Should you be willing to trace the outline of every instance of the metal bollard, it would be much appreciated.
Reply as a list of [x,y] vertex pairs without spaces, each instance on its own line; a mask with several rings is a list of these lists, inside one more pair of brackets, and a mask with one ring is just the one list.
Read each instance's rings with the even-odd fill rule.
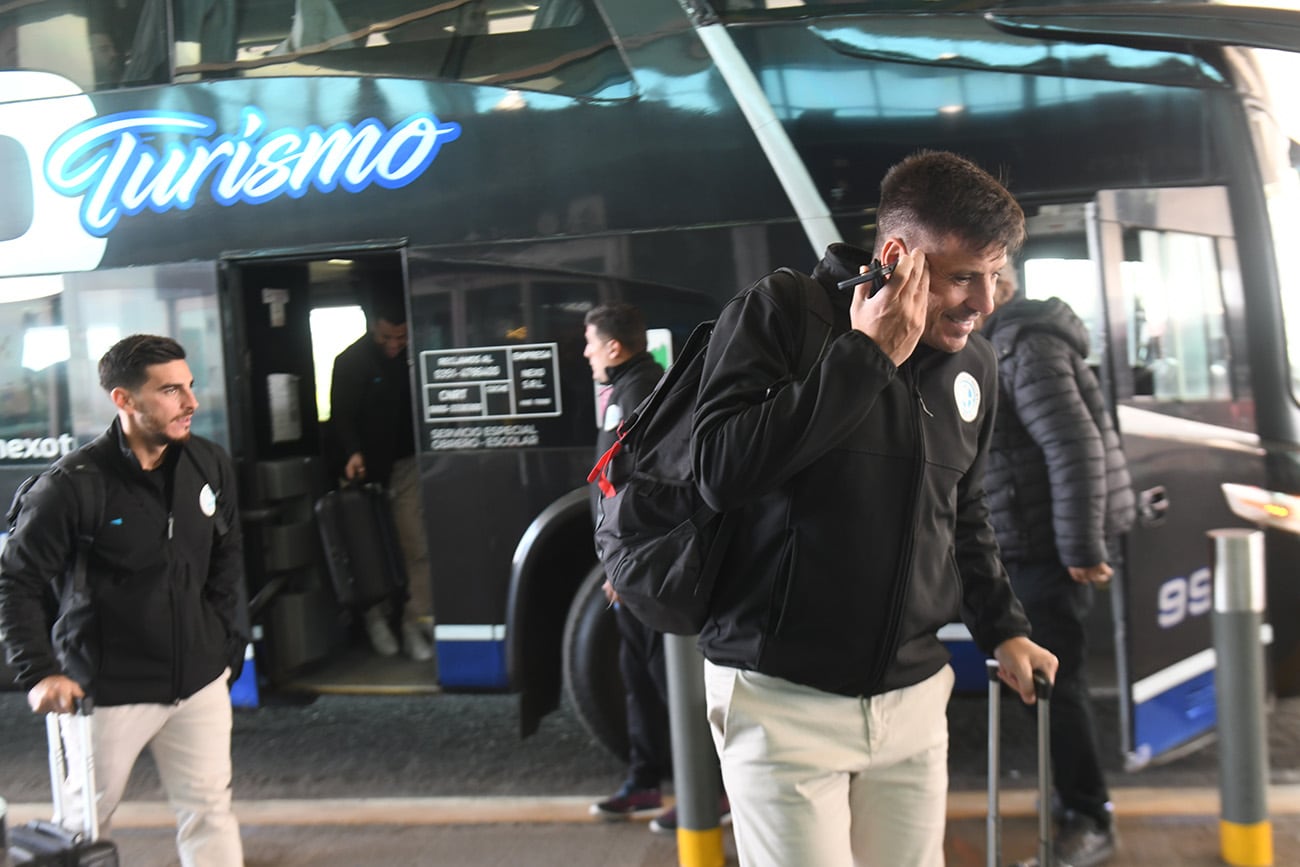
[[1221,814],[1220,827],[1221,858],[1233,867],[1271,867],[1274,862],[1272,830],[1267,807],[1268,763],[1263,652],[1260,634],[1265,603],[1264,534],[1258,530],[1233,528],[1210,531],[1215,554],[1213,640],[1217,659],[1215,682],[1219,737]]
[[664,646],[669,696],[669,713],[678,824],[677,830],[678,864],[682,867],[723,867],[725,859],[718,809],[720,799],[718,761],[707,723],[702,657],[695,645],[695,636],[664,634]]

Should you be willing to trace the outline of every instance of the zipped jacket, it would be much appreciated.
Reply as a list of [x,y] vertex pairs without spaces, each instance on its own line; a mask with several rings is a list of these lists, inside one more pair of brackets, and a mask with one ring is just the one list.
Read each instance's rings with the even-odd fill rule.
[[[663,375],[664,369],[648,351],[642,351],[619,365],[606,369],[609,392],[608,401],[598,427],[595,457],[597,461],[617,440],[620,425],[654,389]],[[619,453],[609,471],[610,478],[617,486],[626,476],[623,466],[630,457]],[[594,483],[591,487],[593,520],[598,521],[600,516],[599,501],[601,494],[599,486]]]
[[406,354],[389,359],[371,335],[366,333],[337,356],[333,368],[331,384],[331,409],[334,432],[341,447],[344,463],[354,453],[360,452],[365,456],[366,480],[388,486],[395,461],[414,455],[415,443],[410,372]]
[[830,297],[836,320],[829,345],[805,378],[795,378],[803,317],[765,278],[729,302],[720,316],[708,348],[693,428],[693,463],[702,494],[712,507],[742,512],[735,538],[727,550],[699,646],[717,664],[757,671],[847,697],[873,695],[921,682],[950,659],[936,632],[949,621],[964,620],[981,650],[989,654],[1001,641],[1031,632],[998,556],[982,482],[997,396],[995,363],[989,343],[973,334],[962,352],[948,355],[921,344],[900,368],[866,335],[850,328],[850,295],[835,286],[871,259],[865,250],[833,244],[812,274]]
[[1002,307],[990,317],[982,332],[994,344],[999,366],[1000,397],[988,473],[992,520],[1006,562],[1036,561],[1058,562],[1067,567],[1088,567],[1112,560],[1106,542],[1131,528],[1135,515],[1135,501],[1125,457],[1098,381],[1086,360],[1089,345],[1086,326],[1063,300],[1052,298],[1044,300],[1021,300]]
[[[85,594],[73,592],[72,574],[82,509],[72,478],[60,468],[43,474],[27,493],[16,526],[0,557],[0,635],[21,687],[28,690],[47,675],[64,674],[76,680],[98,704],[169,703],[186,698],[217,678],[228,665],[236,671],[249,637],[239,608],[244,604],[242,547],[233,466],[223,449],[199,437],[170,445],[163,460],[171,466],[146,473],[127,447],[116,419],[107,431],[79,451],[103,476],[103,504],[87,557]],[[51,631],[49,599],[57,605],[57,617]]]

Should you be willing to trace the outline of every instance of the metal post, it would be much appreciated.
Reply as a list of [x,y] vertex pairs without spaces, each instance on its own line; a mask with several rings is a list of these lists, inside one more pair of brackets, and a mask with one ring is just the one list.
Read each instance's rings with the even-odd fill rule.
[[669,697],[669,712],[678,825],[677,829],[678,863],[681,867],[723,867],[725,859],[718,809],[720,796],[718,760],[707,724],[702,657],[695,645],[695,637],[665,634],[664,645]]
[[1249,529],[1223,529],[1210,531],[1215,557],[1213,633],[1217,661],[1215,681],[1219,737],[1221,811],[1220,830],[1221,858],[1233,867],[1270,867],[1274,864],[1272,830],[1267,809],[1268,766],[1263,652],[1260,637],[1265,600],[1263,532]]

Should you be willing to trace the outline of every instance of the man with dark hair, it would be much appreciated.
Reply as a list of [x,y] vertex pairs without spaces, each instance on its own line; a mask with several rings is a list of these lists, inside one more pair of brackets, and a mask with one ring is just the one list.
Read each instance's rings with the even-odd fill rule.
[[991,515],[1005,565],[1039,642],[1056,654],[1060,661],[1052,701],[1050,751],[1056,795],[1060,803],[1055,851],[1061,862],[1076,867],[1095,867],[1110,860],[1118,847],[1109,795],[1100,760],[1087,675],[1087,614],[1091,607],[1094,586],[1105,586],[1113,576],[1118,536],[1132,527],[1136,505],[1125,458],[1098,380],[1088,365],[1089,335],[1083,321],[1061,299],[1014,300],[1015,281],[1009,274],[1005,287],[999,286],[998,309],[987,321],[983,330],[998,356],[1000,395],[988,469]]
[[390,611],[387,603],[380,603],[365,613],[365,624],[371,644],[380,655],[393,656],[400,648],[390,624],[395,615],[400,615],[401,650],[412,660],[425,661],[433,659],[433,619],[432,588],[420,490],[419,466],[415,454],[414,425],[409,367],[407,357],[408,331],[404,301],[396,293],[389,295],[377,294],[367,309],[368,332],[335,358],[331,383],[331,414],[335,432],[346,456],[343,474],[347,482],[372,482],[387,486],[393,515],[405,561],[410,597],[400,612]]
[[[620,605],[609,581],[602,587],[614,610],[620,636],[619,661],[625,692],[629,761],[628,776],[616,794],[591,806],[592,815],[613,819],[659,810],[662,806],[660,783],[671,775],[671,756],[667,701],[667,686],[662,635],[644,625]],[[646,324],[642,311],[627,303],[615,302],[597,306],[586,313],[584,357],[588,359],[594,381],[598,384],[596,456],[602,455],[617,439],[620,422],[651,392],[664,370],[647,351]],[[593,520],[599,521],[599,488],[592,486]]]
[[[990,313],[996,276],[1024,237],[1023,213],[1010,193],[985,171],[953,153],[921,152],[892,167],[882,182],[874,257],[896,268],[878,293],[867,282],[843,291],[836,284],[866,271],[873,254],[843,244],[831,245],[800,293],[784,271],[765,277],[723,308],[708,347],[694,421],[693,457],[697,482],[711,507],[737,513],[736,533],[726,552],[699,645],[704,653],[709,717],[732,806],[741,865],[848,864],[930,867],[942,865],[947,783],[947,705],[954,678],[938,629],[961,616],[979,646],[1000,662],[999,675],[1029,703],[1035,700],[1032,670],[1054,675],[1056,658],[1029,640],[1029,627],[999,560],[983,484],[996,392],[996,364],[990,346],[973,332],[981,316]],[[806,376],[798,376],[808,292],[826,292],[836,313],[819,356]]]
[[[93,750],[100,814],[106,831],[139,753],[148,745],[178,821],[177,844],[183,866],[234,867],[243,863],[238,823],[231,809],[231,705],[227,682],[239,672],[248,638],[242,606],[243,559],[234,471],[228,456],[219,446],[191,433],[191,421],[198,404],[184,350],[170,338],[136,334],[119,341],[99,360],[99,381],[117,408],[117,417],[106,432],[44,473],[26,494],[12,534],[0,558],[0,636],[33,712],[70,712],[76,699],[91,696],[96,707]],[[67,827],[80,829],[85,793],[69,780]],[[75,473],[98,475],[95,498],[85,497]],[[58,603],[58,617],[51,631],[44,604],[51,593]],[[81,764],[78,739],[68,738],[71,767]],[[86,526],[93,528],[92,540],[78,539]]]

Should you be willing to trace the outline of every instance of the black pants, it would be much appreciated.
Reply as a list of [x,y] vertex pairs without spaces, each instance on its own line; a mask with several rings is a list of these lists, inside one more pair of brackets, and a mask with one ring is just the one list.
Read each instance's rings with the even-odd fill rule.
[[663,780],[671,776],[672,771],[667,695],[667,683],[662,634],[648,628],[620,605],[615,611],[621,638],[619,656],[620,669],[625,687],[629,760],[628,782],[639,788],[658,788]]
[[1060,661],[1051,698],[1050,750],[1055,788],[1064,807],[1093,818],[1107,827],[1110,823],[1109,795],[1101,767],[1086,671],[1087,653],[1084,621],[1092,603],[1093,587],[1072,581],[1065,567],[1056,562],[1007,562],[1006,566],[1016,593],[1031,624],[1033,640],[1056,655]]

